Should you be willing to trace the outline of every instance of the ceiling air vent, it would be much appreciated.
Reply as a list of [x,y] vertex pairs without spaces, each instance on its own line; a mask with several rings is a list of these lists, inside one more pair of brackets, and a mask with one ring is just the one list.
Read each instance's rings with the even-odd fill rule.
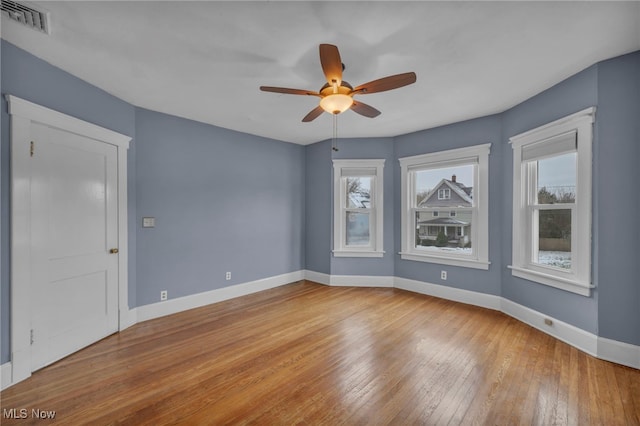
[[23,3],[9,0],[0,0],[0,7],[2,15],[20,23],[28,27],[35,29],[44,33],[49,34],[48,12],[38,10]]

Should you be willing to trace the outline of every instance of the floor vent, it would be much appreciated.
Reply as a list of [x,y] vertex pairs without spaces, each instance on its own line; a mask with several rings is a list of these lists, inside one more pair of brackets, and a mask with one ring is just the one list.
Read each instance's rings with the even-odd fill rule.
[[0,7],[2,15],[7,17],[24,25],[42,32],[48,34],[50,33],[49,28],[48,12],[38,10],[23,3],[9,0],[0,0]]

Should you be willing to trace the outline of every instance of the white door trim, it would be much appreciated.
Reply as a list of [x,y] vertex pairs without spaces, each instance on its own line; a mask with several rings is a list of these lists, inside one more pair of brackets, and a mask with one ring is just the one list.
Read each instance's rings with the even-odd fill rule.
[[6,95],[10,117],[11,159],[11,361],[12,368],[11,381],[12,385],[31,376],[31,357],[30,326],[31,318],[30,295],[30,174],[30,134],[31,122],[36,122],[116,146],[118,154],[118,235],[119,261],[118,276],[119,330],[123,329],[130,325],[128,314],[128,242],[127,219],[127,151],[131,137],[107,129],[33,103],[12,95]]

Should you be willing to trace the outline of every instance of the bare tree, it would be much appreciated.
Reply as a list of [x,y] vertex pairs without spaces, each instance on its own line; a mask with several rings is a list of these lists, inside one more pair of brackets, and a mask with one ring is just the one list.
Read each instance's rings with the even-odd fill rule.
[[[363,193],[361,181],[359,178],[355,178],[349,177],[347,179],[347,193],[356,193],[361,194]],[[368,192],[364,191],[367,195],[368,195]]]
[[566,187],[551,187],[550,186],[551,190],[547,189],[547,187],[541,187],[538,192],[538,203],[541,204],[571,203],[575,202],[575,192],[566,189]]
[[429,194],[430,190],[423,190],[425,191],[421,191],[416,194],[416,205],[418,205],[423,201],[424,201],[428,194]]

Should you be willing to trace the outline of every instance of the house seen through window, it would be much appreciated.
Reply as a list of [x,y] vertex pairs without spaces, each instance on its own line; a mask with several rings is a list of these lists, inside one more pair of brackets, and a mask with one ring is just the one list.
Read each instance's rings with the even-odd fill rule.
[[460,166],[416,171],[415,176],[416,205],[415,218],[416,230],[415,247],[436,252],[450,252],[471,253],[472,241],[471,236],[473,199],[472,194],[472,187],[458,180],[458,174],[469,182],[473,183],[473,165]]
[[346,203],[347,209],[345,209],[346,219],[346,246],[368,246],[370,243],[370,213],[369,209],[371,205],[371,183],[372,177],[346,177]]

